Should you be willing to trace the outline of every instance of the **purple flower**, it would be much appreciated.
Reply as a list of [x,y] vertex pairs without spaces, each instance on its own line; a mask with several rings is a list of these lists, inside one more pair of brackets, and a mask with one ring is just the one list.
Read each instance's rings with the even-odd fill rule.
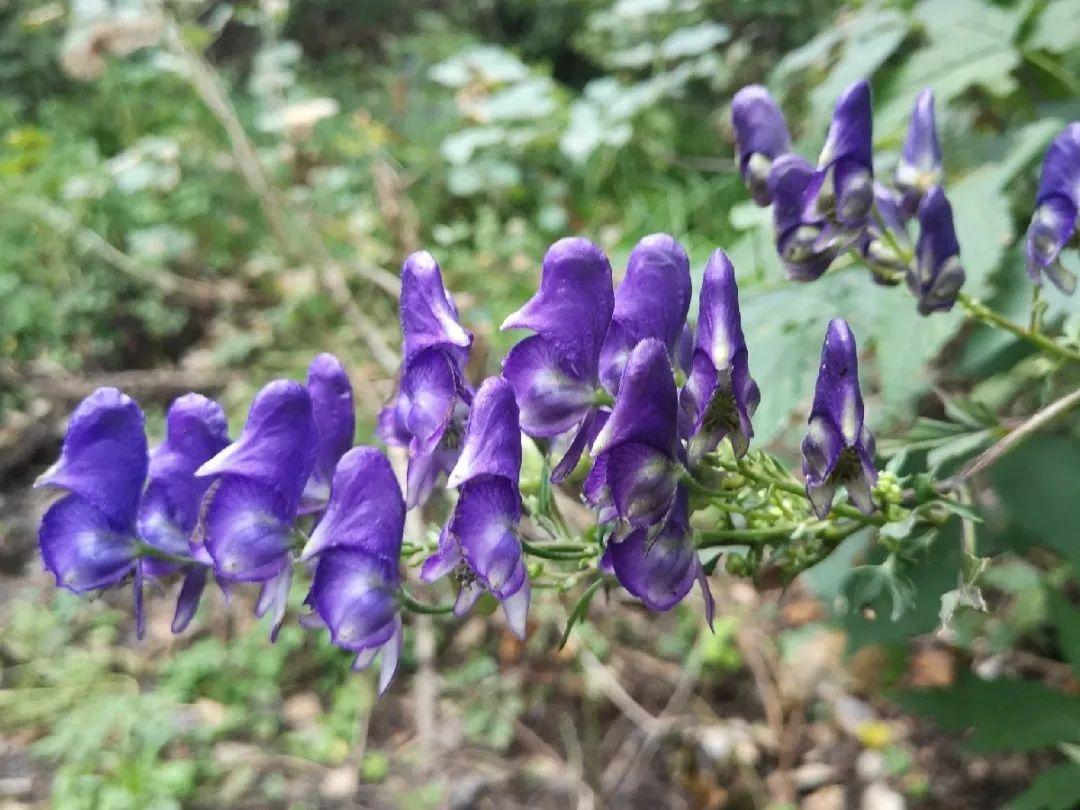
[[409,508],[425,503],[440,475],[452,468],[457,456],[459,438],[473,394],[463,375],[473,337],[459,323],[457,310],[444,286],[438,265],[427,252],[411,254],[403,265],[400,310],[405,356],[401,384],[393,402],[379,414],[378,434],[388,445],[409,447],[406,500]]
[[425,251],[419,251],[410,255],[403,265],[401,274],[400,317],[406,362],[425,349],[436,348],[454,355],[459,361],[462,368],[472,342],[472,335],[460,325],[458,311],[444,285],[440,268],[431,254]]
[[671,508],[681,469],[678,459],[678,408],[675,382],[666,346],[656,339],[648,339],[638,344],[630,355],[612,413],[593,444],[594,468],[586,485],[587,494],[595,505],[603,506],[609,501],[620,519],[624,522],[623,531],[657,526],[665,517]]
[[705,573],[698,557],[689,523],[688,498],[684,487],[680,486],[675,501],[675,506],[658,532],[651,535],[645,528],[632,531],[623,541],[609,543],[605,555],[616,577],[626,590],[639,599],[651,610],[666,611],[678,604],[687,595],[695,580],[699,583],[706,605],[707,620],[712,626],[714,611],[714,603]]
[[688,453],[690,463],[695,463],[706,453],[713,451],[724,437],[729,437],[736,457],[744,456],[753,433],[751,418],[760,401],[760,390],[749,373],[747,348],[742,330],[735,271],[723,250],[716,250],[710,257],[705,270],[699,297],[698,329],[691,372],[681,394],[681,406],[686,417],[689,438]]
[[[197,523],[203,498],[211,482],[204,478],[196,478],[195,473],[200,466],[223,449],[229,442],[226,416],[220,405],[198,394],[190,393],[175,400],[167,411],[165,439],[150,455],[148,482],[139,506],[137,526],[139,536],[146,544],[177,558],[187,558],[193,563],[184,567],[184,578],[172,626],[173,633],[183,632],[193,617],[207,580],[207,568],[203,561],[195,561],[190,541]],[[161,577],[180,569],[180,564],[144,556],[139,563],[145,576]]]
[[773,201],[767,181],[774,159],[791,151],[790,137],[783,114],[767,89],[760,85],[750,85],[739,90],[732,100],[731,117],[736,143],[736,154],[742,177],[753,199],[758,205],[765,206]]
[[357,447],[346,453],[337,466],[326,511],[301,555],[301,561],[317,557],[317,567],[306,602],[329,629],[334,644],[357,654],[355,669],[366,667],[380,650],[383,654],[379,686],[380,694],[385,691],[396,669],[401,646],[402,625],[398,610],[397,591],[400,584],[398,565],[402,543],[406,507],[392,469],[385,456],[373,447]]
[[[868,264],[873,268],[881,268],[889,272],[906,272],[909,268],[908,261],[897,248],[910,251],[910,240],[907,232],[905,215],[901,207],[901,200],[896,192],[881,183],[874,181],[874,201],[876,215],[868,223],[861,240],[861,253]],[[874,273],[872,278],[877,282],[886,286],[891,286],[897,283],[887,279],[885,275]]]
[[557,465],[552,479],[558,481],[566,477],[576,464],[595,421],[600,391],[600,354],[614,309],[611,266],[601,250],[584,238],[565,238],[551,246],[544,257],[540,288],[528,303],[504,321],[501,329],[522,328],[533,330],[536,334],[521,341],[512,349],[504,362],[503,373],[513,388],[520,411],[520,428],[533,437],[553,437],[575,429],[577,433],[567,453]]
[[141,571],[137,565],[139,546],[136,530],[137,511],[149,462],[143,412],[133,400],[115,388],[99,388],[81,402],[71,417],[59,460],[36,481],[35,485],[63,490],[67,493],[46,511],[39,529],[39,545],[46,569],[55,576],[57,585],[79,594],[115,586],[134,573],[137,626],[141,637],[144,626],[141,595]]
[[353,390],[347,373],[339,359],[327,352],[315,357],[308,370],[307,385],[310,395],[318,440],[315,464],[302,496],[301,513],[319,512],[325,507],[330,495],[330,487],[337,462],[352,445],[355,429]]
[[199,467],[195,475],[214,479],[207,495],[201,531],[202,544],[213,563],[217,579],[226,582],[259,582],[264,584],[255,610],[258,616],[272,610],[271,640],[279,629],[292,576],[291,554],[293,525],[298,514],[302,495],[315,463],[318,449],[318,433],[313,413],[311,396],[305,386],[291,380],[277,380],[264,387],[253,400],[245,426],[238,440]]
[[1033,216],[1027,232],[1026,250],[1028,275],[1034,283],[1040,284],[1043,273],[1063,293],[1072,294],[1076,287],[1076,274],[1062,265],[1060,253],[1075,233],[1080,209],[1080,122],[1073,122],[1053,141],[1045,156]]
[[344,546],[395,562],[400,555],[406,507],[394,473],[389,462],[381,452],[372,447],[356,447],[342,457],[335,470],[331,497],[324,515],[312,533],[300,556],[300,561],[306,561],[330,549]]
[[605,389],[614,396],[618,393],[619,382],[629,354],[638,343],[647,338],[660,339],[672,355],[677,352],[692,294],[689,261],[685,251],[674,238],[664,234],[654,234],[642,238],[631,253],[626,274],[615,293],[613,313],[600,354],[600,379]]
[[454,571],[460,585],[455,611],[459,616],[467,612],[486,589],[503,604],[509,627],[518,637],[525,638],[530,586],[518,534],[522,506],[518,486],[521,463],[521,441],[518,425],[519,413],[512,387],[504,378],[488,378],[478,390],[469,419],[460,460],[450,476],[450,483],[460,489],[459,498],[449,522],[442,532],[438,550],[424,564],[420,578],[430,583]]
[[873,437],[864,424],[864,406],[859,385],[857,349],[854,338],[846,322],[838,317],[829,323],[823,348],[808,432],[802,443],[803,465],[807,494],[818,517],[824,519],[830,511],[836,488],[842,484],[856,507],[869,515],[875,508],[870,492],[878,477],[873,462],[875,446]]
[[849,86],[838,99],[830,128],[818,164],[818,170],[804,192],[805,218],[821,225],[822,231],[817,239],[816,250],[829,247],[844,248],[857,239],[866,225],[873,203],[872,128],[871,98],[869,84],[864,79]]
[[805,217],[805,194],[815,175],[814,168],[804,159],[793,152],[780,157],[774,162],[769,178],[769,187],[773,202],[773,212],[777,251],[790,279],[797,281],[812,281],[820,277],[837,256],[838,247],[834,245],[822,245],[823,224]]
[[951,207],[940,186],[935,186],[925,195],[918,209],[920,231],[915,253],[915,266],[909,269],[907,275],[908,286],[916,297],[918,310],[923,316],[933,312],[951,310],[965,279],[965,273],[959,259],[959,246],[955,232]]
[[908,132],[903,144],[901,157],[894,175],[896,185],[901,193],[904,211],[907,216],[912,216],[917,212],[920,201],[932,187],[939,185],[943,179],[942,154],[936,128],[933,90],[927,88],[919,93],[912,111]]
[[326,552],[320,557],[307,602],[330,631],[332,642],[337,646],[357,654],[353,669],[364,669],[381,650],[382,659],[378,690],[384,694],[396,670],[402,644],[402,622],[398,612],[397,592],[400,582],[397,563],[348,547],[339,547]]

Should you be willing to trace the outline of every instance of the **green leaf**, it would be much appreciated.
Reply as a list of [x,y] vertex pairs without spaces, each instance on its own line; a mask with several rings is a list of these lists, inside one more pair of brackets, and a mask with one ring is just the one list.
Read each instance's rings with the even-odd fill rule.
[[1000,545],[1022,552],[1032,545],[1038,545],[1054,550],[1080,571],[1080,530],[1077,523],[1077,483],[1080,479],[1080,441],[1071,438],[1042,435],[1033,437],[1001,459],[991,470],[991,477],[1008,522],[995,538]]
[[1070,810],[1080,805],[1080,765],[1070,762],[1050,769],[1038,775],[1027,790],[1014,798],[1005,806],[1006,810]]
[[993,95],[1006,96],[1018,87],[1013,72],[1022,60],[1014,43],[1024,12],[1022,7],[1008,9],[975,0],[923,0],[913,11],[927,41],[926,46],[914,52],[901,68],[894,82],[895,92],[891,101],[885,105],[879,118],[883,132],[899,131],[904,127],[915,95],[926,86],[934,90],[938,104],[942,105],[977,85]]
[[593,597],[597,591],[604,583],[604,577],[601,576],[592,582],[581,595],[575,604],[570,614],[558,647],[560,651],[566,645],[572,628],[579,622],[584,620]]
[[1052,52],[1065,54],[1074,50],[1080,40],[1080,15],[1074,0],[1051,0],[1042,10],[1030,35],[1024,43],[1030,47],[1044,49]]
[[870,77],[878,67],[886,61],[907,35],[909,28],[908,20],[896,10],[877,10],[872,8],[841,19],[835,29],[842,42],[842,54],[830,70],[826,78],[810,92],[811,118],[809,132],[823,136],[832,114],[836,99],[847,86],[858,80]]
[[984,681],[970,673],[964,673],[951,688],[901,692],[896,695],[898,701],[906,710],[933,718],[938,725],[947,730],[959,732],[972,729],[965,745],[977,752],[1026,751],[1050,747],[1059,743],[1080,740],[1080,699],[1052,689],[1040,683],[1006,678]]
[[1050,617],[1056,626],[1060,645],[1063,653],[1076,674],[1080,678],[1080,609],[1070,603],[1061,592],[1055,589],[1048,589],[1047,596]]

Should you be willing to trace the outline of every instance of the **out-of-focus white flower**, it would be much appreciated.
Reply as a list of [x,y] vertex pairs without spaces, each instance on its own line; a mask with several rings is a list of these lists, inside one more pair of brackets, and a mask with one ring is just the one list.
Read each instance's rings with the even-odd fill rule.
[[260,128],[265,131],[283,133],[289,140],[296,141],[305,140],[311,136],[318,122],[337,114],[341,107],[334,98],[320,97],[287,104],[262,116],[259,122]]
[[152,46],[159,41],[164,25],[163,17],[158,13],[139,10],[123,12],[91,22],[83,27],[73,27],[69,32],[61,49],[60,62],[65,72],[74,78],[85,81],[97,78],[104,72],[106,65],[105,56],[125,57],[139,49]]

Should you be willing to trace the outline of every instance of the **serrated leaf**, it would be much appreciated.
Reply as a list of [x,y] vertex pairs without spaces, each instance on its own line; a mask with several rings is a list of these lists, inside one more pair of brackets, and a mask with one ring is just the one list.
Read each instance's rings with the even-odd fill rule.
[[899,131],[905,124],[915,95],[926,86],[934,89],[939,106],[978,85],[993,95],[1004,96],[1016,90],[1016,81],[1012,73],[1022,60],[1014,41],[1024,14],[1023,7],[1005,8],[973,0],[924,0],[915,7],[914,16],[927,40],[927,45],[913,53],[900,69],[894,81],[895,95],[882,111],[880,121],[884,132]]
[[[951,688],[901,692],[895,697],[906,710],[931,717],[942,728],[952,731],[972,730],[965,744],[977,752],[1026,751],[1056,746],[1059,742],[1080,740],[1080,698],[1062,693],[1040,683],[1006,678],[990,681],[981,680],[971,673],[964,673]],[[1002,711],[1003,706],[1009,707],[1009,711]]]

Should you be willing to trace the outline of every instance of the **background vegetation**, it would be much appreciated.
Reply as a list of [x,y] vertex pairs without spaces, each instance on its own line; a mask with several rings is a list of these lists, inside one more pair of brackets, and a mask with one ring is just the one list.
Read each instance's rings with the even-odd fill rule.
[[[826,0],[487,0],[469,5],[415,0],[263,0],[259,3],[14,0],[0,7],[0,755],[0,805],[75,808],[564,806],[813,807],[1073,807],[1080,803],[1080,425],[1074,417],[1031,439],[975,480],[967,495],[987,517],[909,541],[910,559],[900,572],[865,552],[861,535],[785,590],[713,577],[723,607],[715,636],[703,631],[696,603],[662,617],[599,598],[564,652],[554,653],[566,613],[556,598],[542,601],[524,647],[483,618],[419,625],[407,639],[406,674],[377,706],[368,675],[354,675],[325,639],[289,626],[271,647],[242,597],[227,605],[215,594],[185,637],[172,639],[160,595],[147,643],[135,645],[127,605],[110,597],[90,604],[53,591],[34,556],[34,524],[42,506],[27,485],[55,453],[65,413],[91,387],[111,380],[161,406],[189,387],[222,395],[238,426],[247,397],[270,377],[300,374],[315,351],[332,350],[347,360],[360,399],[361,442],[393,385],[396,266],[421,245],[435,253],[482,348],[476,371],[491,370],[507,343],[495,328],[532,291],[545,245],[567,233],[584,233],[607,249],[617,269],[641,235],[666,230],[682,240],[698,273],[712,248],[725,247],[738,267],[752,368],[764,395],[755,425],[760,441],[780,453],[796,450],[825,321],[842,314],[861,339],[870,419],[886,454],[945,475],[1080,380],[997,333],[966,327],[958,314],[919,318],[909,301],[854,274],[834,272],[811,286],[787,283],[772,250],[766,215],[748,201],[733,160],[726,104],[742,84],[765,81],[781,101],[803,154],[817,153],[838,91],[856,78],[872,77],[879,173],[889,172],[916,92],[933,86],[969,291],[1026,320],[1030,293],[1018,240],[1030,216],[1040,156],[1051,138],[1080,113],[1080,2],[953,0],[843,4]],[[1080,305],[1048,290],[1044,319],[1080,339]]]

